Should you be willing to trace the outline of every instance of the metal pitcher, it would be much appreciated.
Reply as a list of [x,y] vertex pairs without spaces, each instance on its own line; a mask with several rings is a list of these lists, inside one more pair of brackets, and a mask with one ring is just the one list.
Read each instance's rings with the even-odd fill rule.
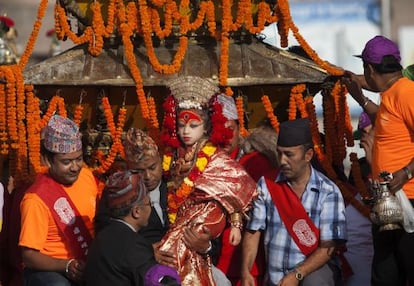
[[393,193],[389,190],[388,185],[389,181],[384,181],[380,182],[374,182],[371,187],[373,198],[373,205],[371,210],[370,217],[373,223],[380,226],[379,231],[399,229],[402,227],[403,217],[402,209],[400,204],[398,200]]

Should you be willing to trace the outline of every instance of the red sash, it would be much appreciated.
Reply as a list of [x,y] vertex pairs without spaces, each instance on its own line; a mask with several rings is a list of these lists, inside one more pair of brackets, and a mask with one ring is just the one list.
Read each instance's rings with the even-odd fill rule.
[[286,183],[274,182],[268,179],[265,179],[269,192],[282,220],[291,236],[299,248],[305,256],[309,255],[319,246],[319,229],[314,224],[306,212],[301,202],[297,196]]
[[48,207],[59,229],[63,234],[64,238],[63,240],[74,257],[78,259],[85,259],[87,254],[88,248],[92,240],[92,236],[86,227],[81,215],[61,185],[47,175],[45,174],[40,174],[33,184],[33,192],[39,196]]

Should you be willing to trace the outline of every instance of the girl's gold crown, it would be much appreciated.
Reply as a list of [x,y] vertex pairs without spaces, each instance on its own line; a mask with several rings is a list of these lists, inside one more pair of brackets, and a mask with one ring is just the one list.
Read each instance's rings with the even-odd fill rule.
[[202,109],[208,105],[210,98],[214,95],[219,92],[219,88],[213,83],[209,80],[194,76],[185,76],[181,77],[178,77],[168,81],[167,85],[169,88],[172,94],[178,103],[178,107],[181,109]]

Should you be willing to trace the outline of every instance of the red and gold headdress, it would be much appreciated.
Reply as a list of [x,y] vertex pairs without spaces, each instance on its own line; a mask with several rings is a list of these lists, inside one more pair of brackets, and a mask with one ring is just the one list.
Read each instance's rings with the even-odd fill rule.
[[222,107],[220,103],[217,99],[217,95],[220,94],[219,88],[209,80],[193,76],[186,76],[184,77],[178,77],[168,82],[168,86],[172,94],[167,98],[163,105],[164,111],[163,130],[161,139],[164,144],[171,147],[178,147],[180,143],[177,137],[176,128],[176,118],[178,109],[193,109],[204,110],[208,112],[210,117],[212,129],[210,136],[210,140],[213,144],[222,145],[228,143],[232,135],[232,131],[225,127],[226,118],[222,115]]

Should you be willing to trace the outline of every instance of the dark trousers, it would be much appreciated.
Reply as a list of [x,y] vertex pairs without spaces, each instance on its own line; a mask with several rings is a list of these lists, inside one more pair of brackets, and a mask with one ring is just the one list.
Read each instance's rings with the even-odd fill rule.
[[372,277],[371,281],[373,286],[414,286],[414,233],[406,233],[403,229],[383,231],[379,232],[377,226],[373,226],[373,234],[374,254],[372,266]]
[[67,279],[63,274],[56,272],[38,271],[26,268],[24,270],[24,286],[77,286],[81,285]]

